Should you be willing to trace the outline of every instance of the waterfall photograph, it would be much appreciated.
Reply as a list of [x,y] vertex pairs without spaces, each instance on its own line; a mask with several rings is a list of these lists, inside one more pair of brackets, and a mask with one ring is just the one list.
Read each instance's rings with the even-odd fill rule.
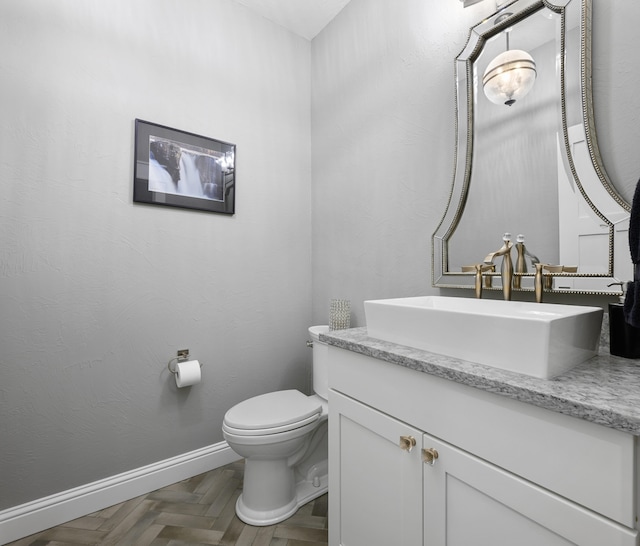
[[201,149],[195,149],[182,143],[169,141],[151,135],[149,145],[149,189],[153,191],[206,199],[223,200],[223,169],[226,170],[224,153]]
[[134,201],[174,206],[216,212],[234,213],[235,181],[235,145],[139,120],[136,120],[136,156],[134,180]]

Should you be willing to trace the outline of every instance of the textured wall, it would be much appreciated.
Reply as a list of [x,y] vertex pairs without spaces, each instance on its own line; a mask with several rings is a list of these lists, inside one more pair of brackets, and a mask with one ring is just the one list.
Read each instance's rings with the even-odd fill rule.
[[454,59],[466,43],[469,27],[488,13],[490,1],[464,9],[459,1],[433,2],[410,0],[395,3],[384,0],[351,0],[332,24],[312,42],[312,102],[314,318],[321,318],[327,298],[344,297],[353,301],[353,324],[364,325],[363,300],[437,293],[431,286],[431,236],[443,214],[449,194],[453,171],[454,141]]
[[[469,28],[495,11],[495,2],[487,0],[465,9],[457,0],[437,1],[411,0],[351,0],[335,21],[312,42],[312,95],[314,319],[323,318],[329,297],[351,298],[354,308],[352,325],[364,325],[363,299],[442,293],[431,286],[431,236],[440,221],[448,200],[453,171],[454,134],[454,59],[467,42]],[[623,0],[593,0],[593,81],[597,131],[605,165],[620,193],[630,200],[640,173],[640,124],[636,123],[640,108],[640,67],[637,61],[640,39],[635,27],[640,18],[640,3]],[[607,304],[603,298],[563,297],[573,303]],[[446,294],[465,295],[459,291],[441,291]],[[562,301],[562,297],[549,296],[548,301]]]
[[[0,102],[4,105],[0,127],[0,491],[0,510],[221,441],[221,420],[227,408],[248,396],[285,387],[307,389],[311,354],[305,345],[311,315],[310,134],[310,44],[230,0],[4,0],[0,5]],[[236,213],[234,217],[132,203],[134,117],[238,144]],[[204,363],[202,384],[178,391],[165,365],[183,347]]]

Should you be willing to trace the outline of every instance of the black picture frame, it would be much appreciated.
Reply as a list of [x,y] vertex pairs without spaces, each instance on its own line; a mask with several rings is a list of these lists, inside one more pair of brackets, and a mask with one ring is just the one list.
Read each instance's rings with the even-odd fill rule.
[[235,211],[235,170],[236,145],[142,120],[135,119],[134,177],[133,190],[134,202],[234,215]]

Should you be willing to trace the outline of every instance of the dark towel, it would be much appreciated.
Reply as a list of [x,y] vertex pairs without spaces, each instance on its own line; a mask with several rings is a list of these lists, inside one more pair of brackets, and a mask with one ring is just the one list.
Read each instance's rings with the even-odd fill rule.
[[629,244],[632,261],[635,265],[634,281],[627,284],[627,292],[625,300],[624,309],[625,319],[627,323],[637,328],[640,328],[640,180],[636,187],[631,208],[629,230]]

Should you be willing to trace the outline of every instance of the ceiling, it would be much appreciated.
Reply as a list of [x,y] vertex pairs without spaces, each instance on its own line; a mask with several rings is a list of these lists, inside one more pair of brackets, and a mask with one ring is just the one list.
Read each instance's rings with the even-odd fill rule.
[[272,21],[309,40],[313,39],[344,7],[351,0],[236,0],[237,2],[246,6]]

